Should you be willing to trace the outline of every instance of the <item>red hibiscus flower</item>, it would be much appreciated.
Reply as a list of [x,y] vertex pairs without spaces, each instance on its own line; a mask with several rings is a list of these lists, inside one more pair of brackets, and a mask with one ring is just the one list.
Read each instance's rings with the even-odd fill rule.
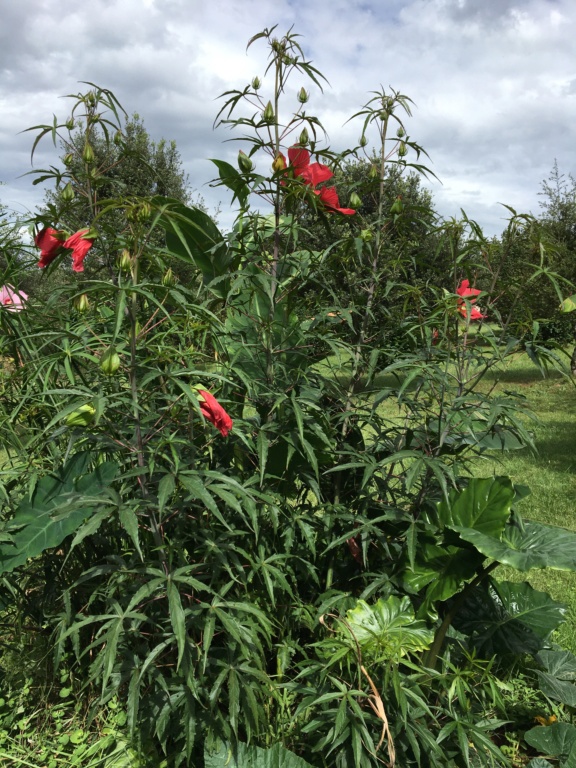
[[328,210],[338,212],[347,215],[352,215],[357,212],[353,209],[340,207],[338,196],[335,188],[331,187],[325,187],[320,190],[315,192]]
[[84,272],[83,262],[86,255],[91,248],[95,238],[93,237],[85,237],[89,233],[89,229],[85,229],[77,232],[71,236],[63,243],[63,248],[72,249],[73,271],[80,272]]
[[464,279],[460,284],[456,290],[456,293],[463,298],[473,299],[472,303],[474,303],[476,297],[481,293],[481,289],[471,288],[470,287],[468,279]]
[[44,227],[35,237],[35,245],[39,247],[41,252],[38,267],[43,268],[47,266],[54,260],[61,250],[63,245],[62,239],[64,237],[62,233],[50,227]]
[[204,390],[199,390],[199,395],[204,399],[200,403],[200,409],[205,418],[217,428],[225,438],[232,429],[233,421],[229,415],[212,394]]
[[479,308],[475,305],[478,296],[481,292],[481,290],[476,288],[471,288],[468,280],[464,279],[460,284],[456,290],[456,292],[461,298],[458,302],[458,312],[466,319],[468,316],[468,309],[464,300],[467,299],[471,305],[469,316],[469,321],[479,321],[485,319],[488,315],[483,314]]
[[314,187],[323,182],[327,181],[333,177],[333,173],[326,165],[319,163],[310,163],[310,152],[302,147],[294,146],[288,149],[288,155],[290,162],[290,167],[293,169],[295,177],[301,178],[308,185]]
[[[483,314],[479,308],[472,305],[470,313],[470,321],[477,321],[485,319],[488,315]],[[467,309],[465,304],[461,304],[458,308],[458,310],[465,319],[467,316]]]

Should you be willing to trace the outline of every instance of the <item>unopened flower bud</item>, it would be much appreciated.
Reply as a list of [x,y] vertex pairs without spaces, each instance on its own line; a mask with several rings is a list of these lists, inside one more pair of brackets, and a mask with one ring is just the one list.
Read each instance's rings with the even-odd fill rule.
[[116,131],[113,138],[114,144],[118,146],[119,145],[123,142],[123,137],[124,139],[122,132],[118,130],[119,131]]
[[117,260],[117,264],[120,270],[126,273],[130,271],[132,266],[132,261],[130,252],[126,249],[123,249],[119,255]]
[[71,182],[68,182],[61,192],[61,197],[63,201],[68,202],[74,200],[75,194]]
[[150,204],[146,202],[142,202],[138,207],[137,218],[139,222],[146,221],[150,216],[152,211]]
[[275,158],[272,164],[272,169],[275,174],[286,169],[286,159],[282,153],[278,153]]
[[360,231],[360,237],[364,242],[368,242],[371,241],[373,237],[373,232],[369,229],[365,229]]
[[94,91],[89,91],[86,95],[84,100],[87,105],[90,106],[95,106],[97,100],[96,95]]
[[307,145],[309,141],[309,137],[307,129],[304,127],[301,132],[299,138],[298,143],[303,147]]
[[247,173],[252,172],[254,165],[251,159],[241,150],[240,150],[238,154],[238,165],[241,170]]
[[305,104],[309,99],[309,93],[304,89],[306,88],[302,87],[301,88],[298,94],[298,101],[303,104]]
[[350,196],[349,202],[351,207],[355,209],[357,209],[362,206],[362,200],[359,195],[355,192],[352,192]]
[[82,158],[85,163],[90,164],[94,162],[94,152],[92,147],[88,141],[87,141],[84,147]]
[[401,157],[405,157],[408,152],[408,148],[405,142],[401,140],[398,150],[398,155]]
[[358,142],[360,147],[365,147],[368,143],[368,141],[367,137],[363,134],[359,139]]
[[401,195],[398,195],[394,201],[391,207],[390,212],[394,214],[401,214],[404,208]]
[[73,118],[69,118],[66,122],[66,127],[68,131],[72,131],[74,129],[75,125],[74,119]]
[[78,426],[79,427],[84,427],[88,426],[93,422],[96,411],[95,407],[89,404],[84,404],[67,416],[66,421],[66,425],[70,427]]
[[261,81],[258,77],[254,77],[252,81],[251,85],[254,91],[258,91],[261,86]]
[[374,164],[371,164],[369,172],[369,177],[372,179],[376,179],[380,176],[378,167]]
[[110,376],[115,374],[118,370],[120,366],[120,359],[118,354],[113,346],[110,346],[103,355],[100,362],[100,368],[105,374]]
[[168,269],[165,273],[162,278],[162,285],[169,288],[173,287],[177,284],[177,279],[173,272],[172,268],[168,268]]
[[400,138],[404,137],[405,133],[405,131],[403,127],[401,126],[399,127],[398,128],[396,134],[398,138]]
[[273,122],[275,115],[273,105],[269,100],[262,114],[262,117],[265,122]]
[[76,298],[75,303],[76,309],[81,313],[88,311],[90,305],[88,297],[85,292]]
[[74,161],[74,154],[72,153],[68,153],[63,157],[63,162],[66,167],[70,167]]

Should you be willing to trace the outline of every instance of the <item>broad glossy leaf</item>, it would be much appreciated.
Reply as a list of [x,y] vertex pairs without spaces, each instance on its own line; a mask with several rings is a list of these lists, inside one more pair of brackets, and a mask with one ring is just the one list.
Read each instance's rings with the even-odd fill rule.
[[459,531],[461,537],[472,544],[486,556],[522,571],[533,569],[551,568],[559,570],[576,571],[576,533],[563,528],[525,521],[522,530],[519,526],[512,524],[507,525],[501,537],[495,537],[479,531],[468,529]]
[[74,455],[56,474],[41,478],[37,484],[32,497],[23,499],[10,523],[10,528],[17,529],[12,537],[14,544],[0,544],[0,573],[7,572],[25,563],[29,558],[37,556],[45,550],[59,546],[66,537],[76,531],[88,517],[98,509],[102,492],[112,481],[118,468],[116,462],[106,462],[100,465],[91,473],[85,473],[92,456],[87,451]]
[[355,608],[347,611],[346,618],[349,626],[362,650],[363,655],[373,659],[399,659],[407,653],[421,651],[428,648],[432,642],[434,634],[424,621],[416,620],[409,598],[392,596],[386,599],[380,599],[372,606],[360,599]]
[[411,591],[419,592],[426,587],[424,602],[419,612],[421,616],[428,612],[435,602],[446,600],[458,592],[466,581],[474,577],[485,556],[473,551],[454,546],[442,547],[434,545],[419,543],[417,547],[416,562],[413,569],[407,569],[404,574],[403,579],[404,586]]
[[221,744],[217,751],[211,752],[205,749],[204,758],[204,768],[313,768],[310,764],[279,744],[267,749],[239,743],[235,751],[229,744]]
[[566,606],[554,601],[545,593],[535,590],[527,583],[498,582],[490,579],[487,584],[476,588],[465,603],[456,614],[453,624],[456,629],[471,637],[476,648],[487,657],[509,653],[513,654],[532,653],[538,652],[551,632],[565,620]]
[[461,492],[451,491],[447,500],[443,500],[437,504],[438,521],[441,525],[457,531],[472,529],[489,536],[499,536],[503,530],[510,515],[511,507],[515,494],[511,480],[507,477],[494,477],[492,478],[474,478],[470,480],[468,486]]
[[546,755],[566,759],[576,744],[576,726],[568,723],[555,723],[549,726],[538,726],[526,732],[524,738],[529,745]]

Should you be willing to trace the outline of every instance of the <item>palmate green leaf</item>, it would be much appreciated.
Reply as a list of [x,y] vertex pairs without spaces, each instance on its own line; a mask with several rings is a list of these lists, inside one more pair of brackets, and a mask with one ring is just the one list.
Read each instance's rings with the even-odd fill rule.
[[472,530],[459,530],[460,536],[472,544],[485,555],[521,571],[546,568],[569,571],[576,571],[576,533],[562,528],[528,521],[524,521],[522,529],[513,522],[507,525],[501,537],[497,538]]
[[[425,621],[416,620],[409,598],[390,597],[378,600],[372,607],[362,599],[358,601],[356,607],[347,611],[346,620],[365,657],[380,661],[385,659],[398,660],[409,652],[417,652],[427,649],[433,641],[434,632],[426,626]],[[342,633],[347,634],[343,628]]]
[[553,600],[546,593],[535,590],[527,583],[498,582],[490,578],[486,583],[478,586],[471,594],[464,605],[460,607],[452,623],[457,630],[470,636],[475,647],[486,657],[508,653],[514,654],[535,653],[540,650],[549,636],[565,619],[566,609],[564,605]]
[[102,492],[114,479],[118,466],[115,462],[106,462],[100,465],[91,473],[86,472],[92,457],[89,451],[76,454],[54,475],[44,477],[39,480],[31,497],[21,501],[9,526],[19,529],[13,534],[13,544],[0,544],[0,573],[10,571],[46,550],[59,546],[66,537],[76,531],[87,518],[99,510],[102,500]]
[[442,525],[459,532],[472,529],[488,536],[498,536],[504,529],[506,523],[510,516],[511,508],[515,495],[514,488],[509,477],[494,477],[492,478],[472,478],[463,491],[451,491],[448,498],[438,503],[437,510],[438,522]]
[[221,743],[216,751],[210,752],[207,748],[204,754],[204,768],[313,768],[310,764],[279,744],[267,749],[240,743],[234,748],[228,744]]
[[568,723],[554,723],[549,726],[538,726],[526,732],[524,738],[529,745],[541,752],[547,756],[560,758],[562,760],[568,758],[570,754],[576,746],[576,726]]

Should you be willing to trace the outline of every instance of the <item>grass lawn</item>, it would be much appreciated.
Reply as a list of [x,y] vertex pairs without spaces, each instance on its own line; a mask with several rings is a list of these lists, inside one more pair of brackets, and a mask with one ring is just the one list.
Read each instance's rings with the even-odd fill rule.
[[[573,382],[554,372],[544,379],[527,357],[523,355],[512,360],[504,372],[499,373],[499,387],[523,394],[527,399],[527,403],[540,420],[533,426],[537,455],[527,450],[508,452],[494,457],[498,463],[494,469],[495,473],[508,475],[515,481],[529,486],[532,494],[521,502],[519,509],[525,518],[563,527],[576,531],[576,388]],[[534,588],[548,592],[553,598],[565,603],[569,609],[568,620],[560,629],[554,639],[561,645],[576,653],[576,574],[548,569],[521,574],[509,568],[501,567],[496,573],[497,577],[512,580],[527,579]],[[480,475],[488,474],[486,462],[481,462],[478,467]]]

